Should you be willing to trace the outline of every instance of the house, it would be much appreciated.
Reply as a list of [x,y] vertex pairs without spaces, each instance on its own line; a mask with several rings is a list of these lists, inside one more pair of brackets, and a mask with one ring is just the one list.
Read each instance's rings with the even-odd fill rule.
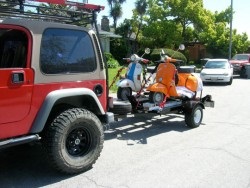
[[192,61],[197,62],[206,57],[207,53],[206,55],[206,49],[205,45],[199,42],[188,42],[190,43],[186,43],[185,45],[189,53],[189,58],[188,56],[189,61]]
[[104,52],[110,52],[110,41],[115,38],[122,38],[122,36],[114,34],[115,33],[110,32],[109,22],[109,18],[108,20],[107,16],[103,16],[102,20],[101,21],[101,25],[102,26],[98,25],[98,29],[100,37],[100,39]]

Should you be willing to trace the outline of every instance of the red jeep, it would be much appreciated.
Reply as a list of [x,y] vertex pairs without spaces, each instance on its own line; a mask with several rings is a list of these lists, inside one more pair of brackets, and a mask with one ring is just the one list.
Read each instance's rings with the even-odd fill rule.
[[[30,11],[25,12],[25,7],[29,6],[20,2],[18,10],[15,3],[1,2],[0,7],[0,102],[0,148],[36,141],[41,141],[47,153],[50,162],[56,169],[70,174],[84,171],[90,168],[95,162],[99,156],[103,147],[104,138],[103,125],[113,121],[113,113],[108,112],[107,70],[98,36],[93,30],[88,29],[89,21],[96,27],[95,14],[105,7],[78,3],[76,12],[68,8],[63,14],[55,15],[55,11],[62,13],[62,9],[51,9],[47,6],[30,7],[39,11],[35,13]],[[51,13],[45,15],[45,11]]]

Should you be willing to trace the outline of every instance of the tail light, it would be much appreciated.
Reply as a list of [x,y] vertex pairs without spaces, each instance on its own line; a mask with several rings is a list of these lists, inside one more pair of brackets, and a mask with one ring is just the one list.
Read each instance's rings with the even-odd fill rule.
[[137,75],[137,80],[141,80],[141,75]]

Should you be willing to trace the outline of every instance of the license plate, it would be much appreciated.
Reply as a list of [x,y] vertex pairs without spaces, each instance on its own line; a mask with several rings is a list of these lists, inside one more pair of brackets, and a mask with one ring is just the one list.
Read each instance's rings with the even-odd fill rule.
[[219,78],[215,77],[211,77],[212,82],[213,81],[215,81]]

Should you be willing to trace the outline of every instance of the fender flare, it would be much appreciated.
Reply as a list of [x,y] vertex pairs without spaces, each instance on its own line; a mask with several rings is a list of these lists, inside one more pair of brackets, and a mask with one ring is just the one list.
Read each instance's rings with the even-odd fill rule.
[[129,87],[133,90],[131,91],[135,91],[135,86],[133,82],[134,81],[132,81],[128,79],[122,79],[124,80],[120,80],[117,84],[117,86],[122,88],[127,87]]
[[205,108],[204,104],[200,101],[196,101],[191,100],[187,101],[183,104],[184,111],[188,112],[192,112],[193,108],[198,105],[199,105],[203,108],[201,109],[205,109]]
[[56,102],[57,101],[62,98],[76,96],[80,96],[87,95],[92,97],[95,101],[100,110],[101,114],[105,114],[105,112],[101,104],[96,95],[92,90],[85,88],[72,88],[68,89],[62,89],[53,91],[48,94],[43,102],[43,103],[40,108],[32,125],[32,127],[30,131],[30,133],[38,133],[42,131],[45,125],[48,118],[53,107]]

